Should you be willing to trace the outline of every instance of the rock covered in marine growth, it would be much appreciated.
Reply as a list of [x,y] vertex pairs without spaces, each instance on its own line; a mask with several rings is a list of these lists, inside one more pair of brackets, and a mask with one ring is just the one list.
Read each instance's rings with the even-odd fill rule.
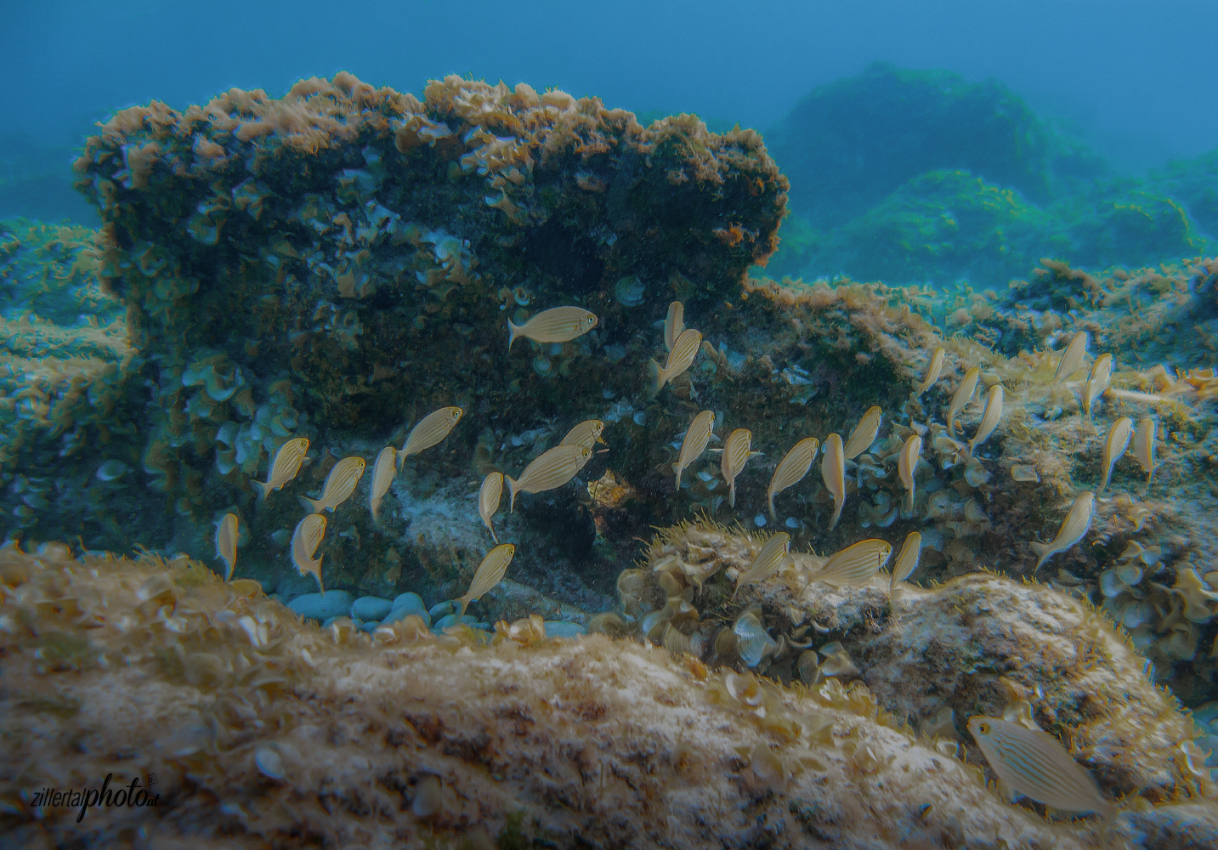
[[[467,635],[434,636],[414,617],[364,633],[343,617],[324,630],[301,620],[246,581],[223,584],[204,566],[188,559],[73,557],[68,547],[53,543],[35,554],[0,548],[0,670],[7,685],[0,697],[0,732],[11,746],[0,766],[0,822],[9,841],[22,846],[73,841],[107,847],[138,831],[153,844],[178,842],[205,848],[246,843],[312,847],[320,834],[341,845],[420,848],[440,844],[573,847],[676,846],[687,848],[849,846],[874,848],[994,846],[1094,847],[1103,827],[1095,818],[1056,822],[1007,802],[986,786],[981,771],[954,758],[955,746],[916,738],[861,687],[831,681],[789,689],[747,674],[711,671],[699,661],[602,635],[551,641],[541,617],[499,624],[491,647]],[[1183,828],[1198,847],[1209,847],[1217,819],[1212,801],[1200,798],[1185,806],[1138,806],[1108,830],[1151,850],[1177,848]],[[91,787],[110,773],[114,789],[156,774],[157,809],[118,806],[79,809],[34,804],[33,789]]]

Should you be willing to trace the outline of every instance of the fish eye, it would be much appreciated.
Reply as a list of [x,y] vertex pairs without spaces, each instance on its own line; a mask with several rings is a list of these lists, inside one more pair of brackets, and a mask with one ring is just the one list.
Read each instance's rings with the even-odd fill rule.
[[979,731],[983,734],[990,734],[990,727],[988,723],[982,723],[978,724]]

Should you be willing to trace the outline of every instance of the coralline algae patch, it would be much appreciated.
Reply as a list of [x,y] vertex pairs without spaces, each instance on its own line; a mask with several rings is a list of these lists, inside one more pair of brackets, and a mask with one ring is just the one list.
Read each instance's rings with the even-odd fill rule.
[[[185,559],[72,557],[67,547],[49,543],[36,555],[0,548],[0,638],[6,671],[0,725],[8,756],[0,767],[0,814],[6,834],[15,843],[82,841],[97,847],[187,840],[194,847],[348,845],[387,846],[724,846],[802,847],[813,841],[844,847],[1093,846],[1103,825],[1094,819],[1054,822],[1006,802],[986,786],[981,771],[957,760],[954,743],[913,736],[861,688],[832,681],[786,689],[748,675],[713,672],[694,659],[599,635],[569,641],[543,639],[539,619],[498,624],[492,646],[481,646],[467,630],[434,637],[415,616],[365,635],[339,622],[324,630],[302,622],[247,581],[222,583],[205,566]],[[1212,805],[1195,796],[1193,802],[1156,806],[1133,799],[1111,831],[1148,848],[1212,846],[1218,823]],[[86,812],[35,805],[31,789],[95,787],[109,773],[119,786],[155,774],[160,802],[156,808],[98,807]]]

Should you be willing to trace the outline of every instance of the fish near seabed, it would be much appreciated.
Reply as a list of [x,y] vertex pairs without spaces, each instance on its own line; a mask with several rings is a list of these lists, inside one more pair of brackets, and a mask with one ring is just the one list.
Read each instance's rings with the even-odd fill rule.
[[737,579],[737,585],[732,597],[733,601],[741,588],[747,584],[761,581],[777,573],[781,567],[789,551],[790,535],[782,531],[767,540],[748,569],[740,572]]
[[907,512],[912,512],[914,507],[916,484],[915,474],[922,447],[922,437],[916,433],[909,436],[903,444],[898,455],[898,474],[907,491]]
[[886,541],[879,539],[867,539],[858,542],[834,554],[825,562],[820,571],[811,576],[812,580],[824,582],[836,586],[858,586],[868,583],[884,565],[891,555],[892,547]]
[[1115,813],[1115,806],[1103,796],[1089,771],[1078,764],[1058,739],[1039,729],[1031,729],[1022,724],[995,717],[973,716],[968,721],[969,730],[1009,796],[1021,794],[1058,811],[1076,814],[1095,812],[1110,819]]
[[828,531],[832,531],[840,518],[845,498],[845,487],[843,447],[840,435],[833,433],[828,436],[825,441],[821,467],[822,479],[827,489],[834,498],[835,508]]
[[326,510],[332,511],[352,495],[366,467],[365,459],[355,456],[341,459],[330,471],[325,482],[321,496],[317,500],[301,497],[301,502],[310,508],[313,513],[321,513]]
[[291,543],[291,555],[293,563],[301,575],[308,573],[314,575],[318,583],[320,592],[325,593],[321,572],[322,557],[312,558],[324,536],[328,520],[323,515],[315,513],[308,515],[299,522],[294,531]]
[[819,447],[819,441],[813,437],[808,437],[796,443],[788,452],[776,467],[767,491],[767,499],[771,520],[776,519],[774,504],[774,497],[780,492],[794,485],[803,479],[809,470]]
[[270,493],[283,487],[297,475],[309,448],[309,440],[303,437],[288,440],[278,450],[271,464],[267,482],[253,482],[260,488],[259,501],[264,500]]
[[867,410],[850,434],[844,445],[843,456],[845,460],[851,460],[869,449],[874,442],[880,428],[882,417],[882,409],[878,406],[873,406]]
[[514,502],[518,492],[536,493],[560,487],[569,482],[586,464],[591,456],[591,449],[583,446],[569,445],[564,446],[560,445],[546,451],[529,463],[518,479],[505,476],[510,492],[510,510],[514,512]]
[[669,306],[666,318],[664,322],[664,341],[666,350],[671,351],[677,340],[685,329],[684,320],[684,310],[683,303],[679,301],[674,301]]
[[1086,331],[1079,331],[1071,339],[1067,345],[1058,364],[1052,383],[1055,385],[1068,378],[1082,367],[1085,359],[1089,339]]
[[731,432],[725,441],[721,457],[721,472],[724,479],[729,484],[729,505],[734,508],[736,479],[750,456],[752,434],[748,429],[740,428]]
[[382,449],[375,460],[370,488],[370,498],[369,502],[371,515],[374,523],[379,521],[379,508],[392,483],[397,471],[397,450],[390,446]]
[[408,435],[398,455],[399,469],[408,456],[421,452],[436,445],[445,439],[462,417],[463,409],[454,405],[433,411],[417,423]]
[[[672,379],[682,374],[690,368],[700,348],[702,341],[702,336],[700,332],[694,329],[685,329],[675,341],[664,366],[657,368],[655,374],[655,385],[651,394],[653,398]],[[656,361],[651,361],[654,369]]]
[[522,336],[538,343],[564,343],[575,339],[594,329],[598,323],[598,316],[585,309],[573,306],[562,306],[543,311],[536,314],[523,324],[519,326],[508,320],[509,336],[509,353],[516,337]]
[[1095,402],[1100,398],[1110,385],[1111,373],[1113,365],[1113,358],[1111,354],[1103,353],[1094,362],[1085,386],[1082,398],[1083,408],[1089,420],[1091,418]]
[[922,380],[916,388],[913,394],[914,399],[918,398],[937,382],[941,373],[945,357],[945,348],[937,347],[932,354]]
[[687,429],[680,451],[678,459],[673,465],[676,477],[676,491],[680,490],[682,471],[701,456],[710,440],[714,437],[713,432],[715,417],[712,411],[702,411],[696,415]]
[[565,435],[559,445],[576,445],[591,448],[598,442],[605,444],[601,437],[604,427],[603,421],[594,419],[580,422]]
[[1154,452],[1157,426],[1154,418],[1146,417],[1139,421],[1133,440],[1134,456],[1147,474],[1147,483],[1149,484],[1153,475],[1155,465],[1154,458]]
[[467,592],[457,600],[459,607],[455,622],[459,625],[469,603],[477,600],[497,585],[502,579],[514,556],[515,545],[504,543],[496,546],[485,556],[477,569]]
[[494,542],[498,544],[497,536],[492,524],[493,517],[499,511],[504,480],[503,474],[497,471],[487,474],[480,488],[478,501],[480,517],[492,535]]
[[951,400],[946,423],[949,435],[954,437],[956,419],[971,400],[976,389],[980,375],[979,367],[972,367],[967,370]]
[[915,531],[908,534],[898,555],[892,573],[890,581],[890,594],[895,590],[896,586],[907,579],[918,567],[922,537],[920,533]]
[[232,512],[224,514],[217,527],[216,542],[217,556],[225,562],[227,567],[225,581],[231,580],[235,567],[237,553],[238,531],[238,517]]
[[1125,453],[1129,445],[1133,432],[1133,421],[1128,417],[1121,417],[1114,422],[1107,434],[1102,454],[1103,478],[1097,492],[1102,493],[1108,484],[1115,464]]
[[982,418],[977,431],[968,444],[970,456],[997,428],[1002,416],[1004,403],[1004,390],[1000,384],[995,384],[988,392]]
[[1094,517],[1095,501],[1095,493],[1086,490],[1078,496],[1073,503],[1055,538],[1050,543],[1044,544],[1034,541],[1030,544],[1033,550],[1039,557],[1034,573],[1052,556],[1065,551],[1080,541],[1087,533]]

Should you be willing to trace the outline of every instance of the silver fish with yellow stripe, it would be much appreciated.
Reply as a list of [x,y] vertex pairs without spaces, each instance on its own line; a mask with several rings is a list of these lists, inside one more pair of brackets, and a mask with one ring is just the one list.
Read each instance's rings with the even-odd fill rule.
[[324,536],[327,524],[326,518],[322,514],[312,513],[302,519],[295,528],[291,542],[291,555],[293,563],[301,575],[313,574],[318,583],[320,593],[325,593],[321,572],[322,557],[313,558],[314,554]]
[[1102,493],[1110,481],[1112,471],[1116,463],[1125,453],[1130,443],[1133,432],[1133,423],[1130,417],[1120,417],[1111,426],[1106,437],[1102,455],[1102,464],[1104,472],[1100,486],[1097,492]]
[[674,301],[669,306],[664,325],[664,341],[666,350],[671,351],[681,334],[685,330],[684,319],[684,310],[683,303],[679,301]]
[[332,511],[340,504],[352,495],[366,467],[366,461],[362,458],[353,456],[342,459],[334,465],[326,479],[321,496],[315,500],[302,497],[301,501],[311,508],[313,513],[321,513],[326,510]]
[[591,449],[584,446],[569,445],[565,446],[560,445],[546,451],[533,460],[525,469],[518,479],[505,476],[510,492],[510,510],[514,511],[514,502],[518,493],[536,493],[561,487],[570,481],[586,464],[591,457]]
[[379,512],[380,506],[394,479],[397,469],[397,451],[393,446],[382,448],[374,463],[370,489],[369,507],[374,522],[379,521]]
[[738,576],[736,588],[733,594],[732,601],[744,585],[761,581],[777,573],[781,567],[789,551],[789,534],[781,532],[769,538],[761,548],[758,554],[748,569],[741,571]]
[[539,343],[564,343],[575,339],[587,333],[597,326],[598,320],[596,315],[585,309],[574,306],[561,306],[537,313],[522,325],[516,325],[508,319],[509,337],[509,353],[516,337],[524,337]]
[[822,454],[821,475],[826,488],[833,497],[835,506],[829,529],[833,530],[840,518],[845,498],[845,484],[843,446],[840,435],[833,433],[826,438]]
[[910,577],[917,569],[920,557],[920,551],[922,543],[922,537],[920,533],[915,531],[908,534],[896,559],[890,581],[890,593],[895,589],[897,585]]
[[1095,360],[1084,388],[1082,399],[1083,408],[1086,415],[1090,418],[1093,411],[1095,402],[1106,392],[1110,384],[1113,361],[1112,355],[1108,353],[1103,353]]
[[259,501],[265,498],[270,493],[283,487],[297,475],[309,448],[309,440],[303,437],[288,440],[279,448],[272,462],[267,482],[254,482],[260,489]]
[[898,455],[898,471],[899,477],[907,491],[907,512],[912,511],[914,507],[916,488],[916,471],[923,443],[921,436],[915,433],[909,436],[902,445]]
[[1004,390],[1000,384],[995,384],[988,392],[981,421],[975,434],[968,444],[970,454],[990,437],[996,429],[1002,417],[1004,404]]
[[721,457],[721,472],[724,479],[729,485],[729,503],[734,508],[737,477],[750,456],[752,434],[748,429],[740,428],[731,432],[725,441]]
[[432,412],[419,421],[409,433],[398,455],[399,468],[407,457],[433,447],[445,439],[462,417],[464,409],[451,405]]
[[1154,454],[1157,428],[1155,420],[1149,416],[1139,420],[1133,442],[1134,456],[1147,474],[1148,485],[1151,480],[1155,466]]
[[776,519],[774,504],[774,497],[780,492],[796,484],[805,477],[819,449],[819,441],[812,436],[801,440],[792,447],[776,467],[767,490],[767,500],[771,519]]
[[494,516],[499,510],[504,481],[504,477],[502,473],[495,471],[486,476],[480,488],[478,501],[480,517],[492,535],[494,542],[498,543],[497,536],[493,527],[492,520]]
[[459,624],[469,603],[477,600],[496,586],[502,579],[514,556],[515,546],[509,543],[497,545],[486,555],[475,572],[468,591],[457,600],[459,606],[456,621]]
[[967,370],[951,400],[946,423],[950,437],[955,435],[957,418],[972,399],[978,384],[980,376],[980,371],[978,367],[972,367]]
[[605,444],[601,438],[604,428],[604,422],[596,419],[582,421],[572,428],[564,437],[559,445],[575,445],[591,448],[598,442]]
[[1039,557],[1034,573],[1052,556],[1065,551],[1082,540],[1090,528],[1094,516],[1095,504],[1095,493],[1086,490],[1075,499],[1055,538],[1049,543],[1045,544],[1034,541],[1029,545]]
[[812,579],[836,586],[860,586],[870,581],[884,565],[891,555],[892,549],[890,544],[880,539],[867,539],[858,542],[834,554],[825,562],[820,571],[812,575]]
[[873,406],[867,410],[850,434],[844,445],[843,456],[845,460],[851,460],[869,449],[874,442],[880,428],[882,417],[882,409],[878,406]]
[[932,354],[922,380],[915,388],[913,396],[916,400],[938,381],[941,373],[945,357],[945,348],[937,347]]
[[680,489],[682,472],[704,452],[710,440],[714,437],[713,430],[715,419],[714,413],[708,410],[699,412],[694,418],[686,431],[679,454],[678,460],[672,465],[676,476],[676,490]]
[[699,331],[692,329],[685,329],[675,341],[664,366],[660,367],[656,374],[656,385],[653,394],[658,393],[666,383],[688,370],[692,364],[701,346],[702,336]]
[[1031,729],[1021,723],[1009,721],[998,717],[974,716],[969,718],[968,728],[1009,797],[1023,795],[1056,810],[1076,814],[1095,812],[1109,818],[1114,812],[1114,805],[1104,797],[1090,773],[1078,764],[1058,739],[1039,729]]
[[1078,331],[1071,339],[1065,348],[1054,375],[1053,384],[1057,384],[1067,379],[1082,367],[1085,360],[1089,338],[1086,331]]
[[216,540],[217,556],[226,563],[226,572],[225,581],[231,580],[235,567],[237,553],[238,531],[238,517],[232,512],[224,514],[217,527]]

